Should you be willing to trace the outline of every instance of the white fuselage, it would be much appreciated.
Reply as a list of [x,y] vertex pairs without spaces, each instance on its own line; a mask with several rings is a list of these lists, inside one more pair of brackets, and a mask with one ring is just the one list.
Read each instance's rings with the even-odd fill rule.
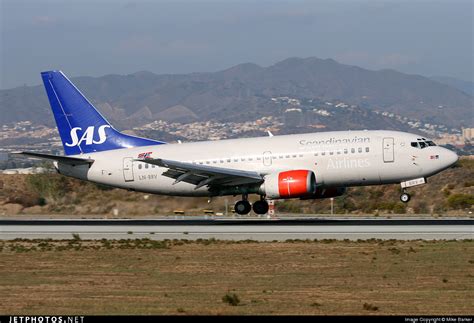
[[310,170],[315,173],[317,185],[323,187],[343,187],[397,183],[418,178],[426,178],[447,168],[457,161],[457,155],[443,147],[431,146],[422,149],[410,146],[421,136],[395,131],[339,131],[266,137],[174,144],[118,149],[81,155],[96,161],[91,165],[72,166],[59,163],[57,167],[62,174],[116,187],[157,194],[183,196],[207,196],[211,195],[206,186],[195,190],[195,185],[183,182],[173,184],[176,180],[161,175],[168,169],[134,160],[144,153],[149,153],[148,157],[165,159],[210,166],[251,171],[267,174],[287,170]]

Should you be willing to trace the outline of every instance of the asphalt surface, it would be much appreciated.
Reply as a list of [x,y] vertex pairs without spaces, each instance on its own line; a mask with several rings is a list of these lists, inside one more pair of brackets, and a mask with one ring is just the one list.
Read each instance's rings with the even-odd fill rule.
[[73,234],[78,234],[83,239],[129,239],[146,238],[158,240],[169,239],[207,239],[212,238],[224,240],[236,240],[283,241],[289,239],[347,239],[351,240],[364,239],[396,239],[405,240],[422,239],[426,240],[453,239],[474,239],[474,219],[466,218],[441,218],[404,219],[330,218],[255,219],[218,218],[214,219],[198,218],[177,218],[162,219],[138,219],[134,220],[124,219],[78,219],[70,220],[66,219],[18,220],[4,219],[0,221],[0,239],[31,238],[71,239]]

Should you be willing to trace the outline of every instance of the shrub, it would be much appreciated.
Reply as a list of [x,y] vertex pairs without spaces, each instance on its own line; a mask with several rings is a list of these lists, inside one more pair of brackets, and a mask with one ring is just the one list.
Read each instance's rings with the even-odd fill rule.
[[114,189],[114,187],[102,184],[96,183],[92,184],[98,189],[102,191],[109,191]]
[[378,311],[379,308],[378,307],[373,305],[373,304],[368,303],[364,303],[363,306],[364,309],[368,311]]
[[26,182],[28,187],[34,192],[38,194],[41,198],[48,199],[57,200],[62,197],[69,192],[68,182],[67,178],[63,176],[59,176],[48,174],[34,174],[28,176]]
[[454,209],[471,208],[474,204],[474,196],[469,194],[452,194],[452,195],[448,197],[447,202],[448,207]]
[[22,205],[24,207],[29,207],[34,206],[40,204],[40,198],[35,194],[30,194],[26,192],[23,194],[19,194],[15,196],[8,197],[7,199],[7,203],[13,203]]
[[397,214],[405,214],[406,212],[406,207],[404,203],[398,202],[393,207],[393,212]]
[[232,306],[237,306],[240,302],[240,300],[238,296],[234,293],[230,294],[229,293],[222,297],[222,301],[225,303],[227,303]]
[[38,200],[38,204],[39,206],[43,206],[47,204],[46,199],[43,197],[39,197]]
[[295,201],[286,200],[286,201],[278,203],[277,208],[278,206],[278,211],[282,212],[293,213],[299,213],[301,209],[301,206],[297,203],[293,202]]

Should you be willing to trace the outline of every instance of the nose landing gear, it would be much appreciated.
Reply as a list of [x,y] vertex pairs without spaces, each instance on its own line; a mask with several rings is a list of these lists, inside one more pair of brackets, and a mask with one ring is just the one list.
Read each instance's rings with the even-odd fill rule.
[[403,203],[407,203],[409,202],[411,198],[410,193],[409,195],[406,191],[402,191],[404,192],[400,195],[400,199]]

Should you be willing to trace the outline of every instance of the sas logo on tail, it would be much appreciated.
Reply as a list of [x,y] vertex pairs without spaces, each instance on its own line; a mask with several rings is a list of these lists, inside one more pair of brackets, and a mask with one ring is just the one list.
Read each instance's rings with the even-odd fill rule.
[[99,140],[94,140],[95,127],[91,126],[87,128],[79,139],[78,132],[83,130],[79,127],[71,128],[70,135],[73,142],[64,144],[69,147],[80,146],[85,140],[85,145],[100,144],[104,143],[107,138],[105,131],[106,128],[112,128],[108,125],[103,125],[98,128],[97,134],[98,132]]

